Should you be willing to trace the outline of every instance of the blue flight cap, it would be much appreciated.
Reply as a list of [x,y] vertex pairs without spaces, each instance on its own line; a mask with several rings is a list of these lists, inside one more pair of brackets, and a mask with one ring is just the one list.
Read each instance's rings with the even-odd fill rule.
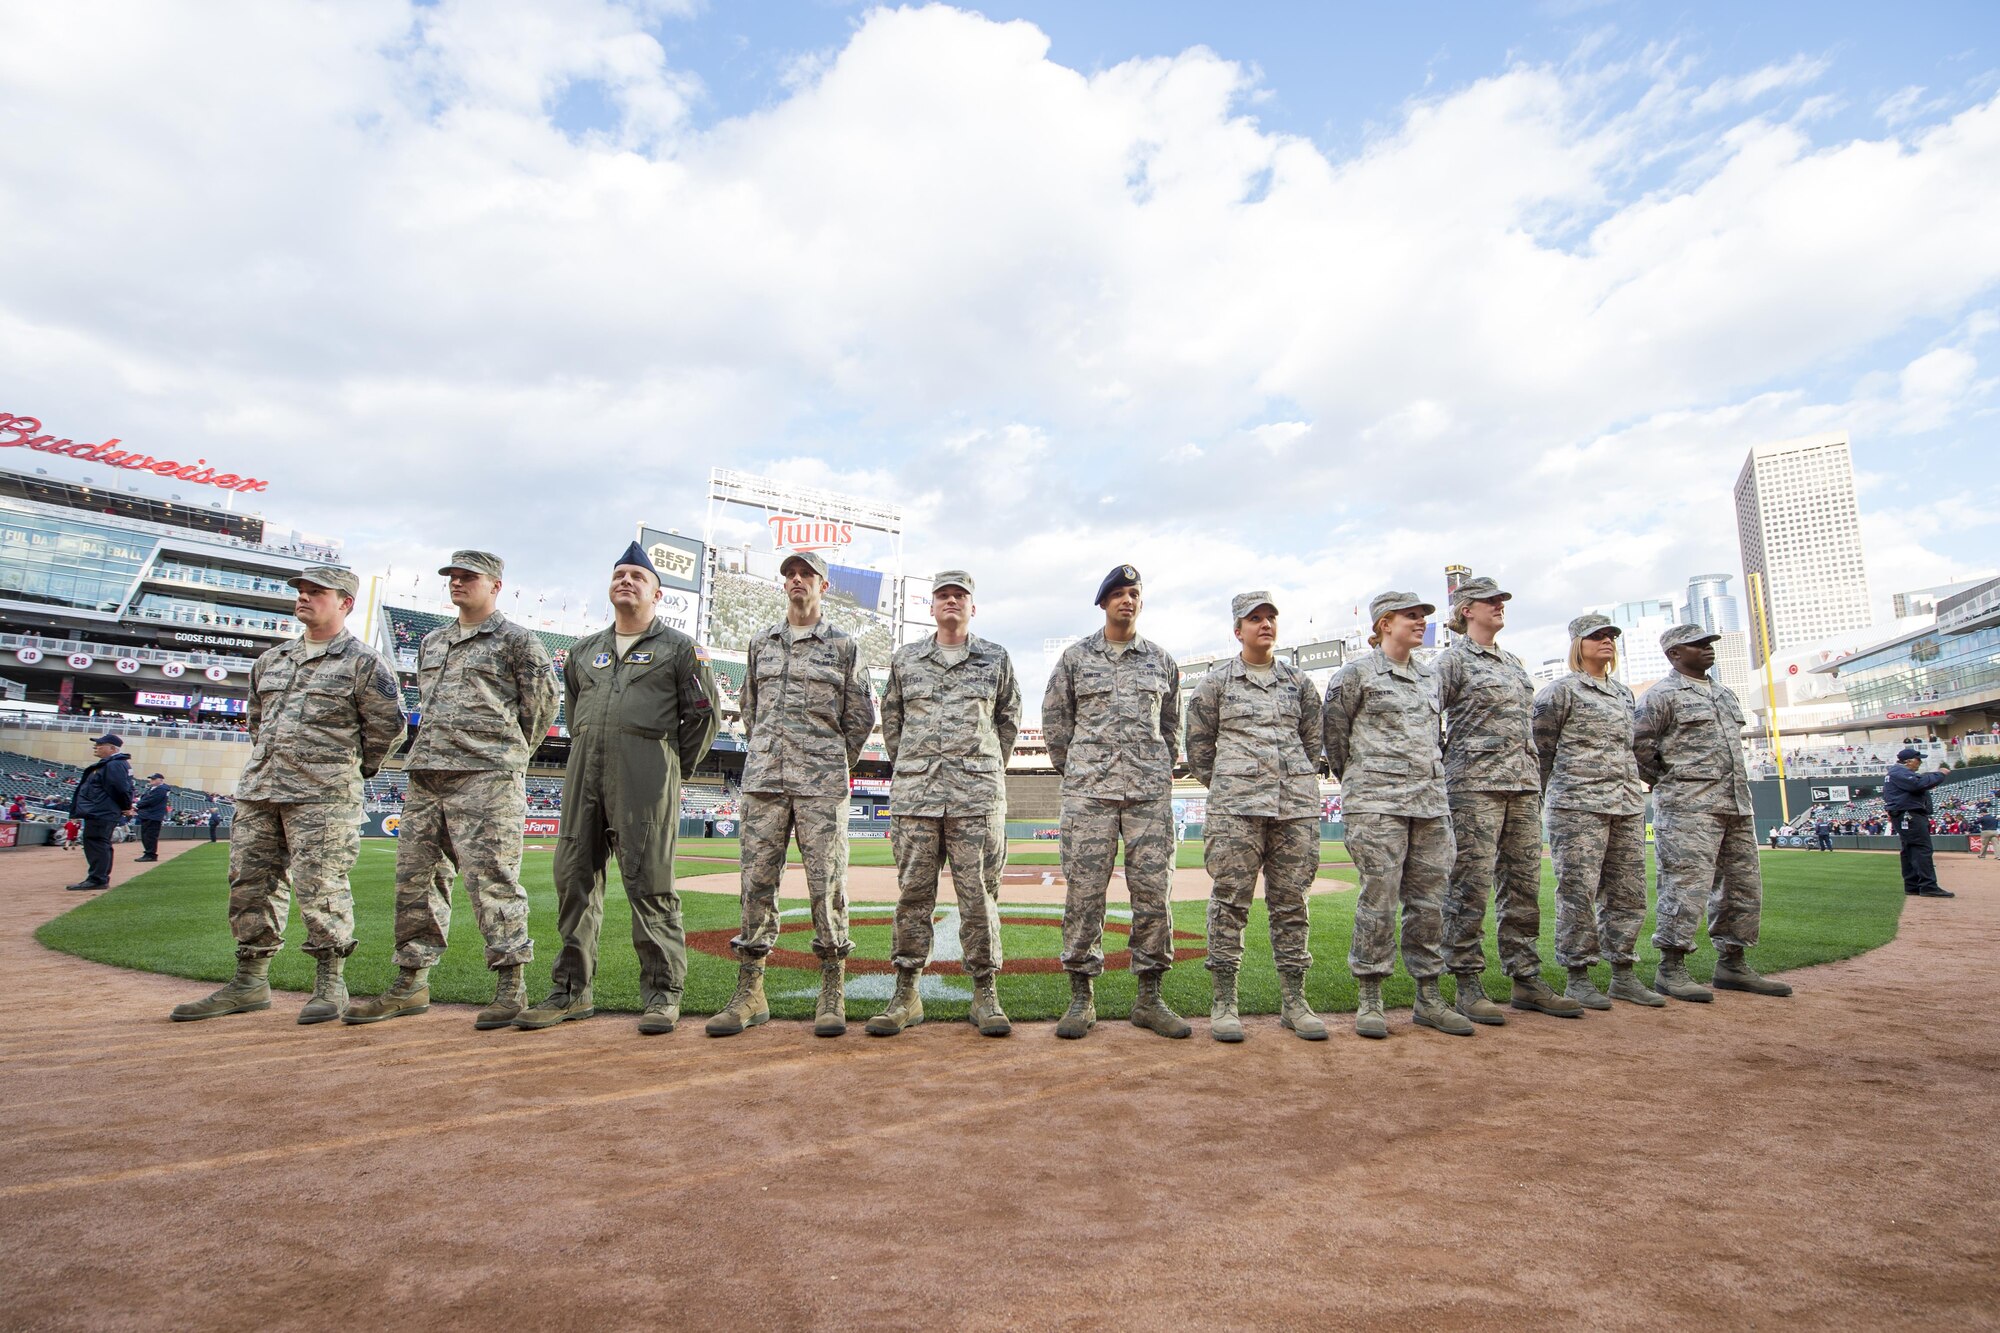
[[641,567],[654,576],[656,583],[662,581],[657,570],[639,543],[635,540],[629,544],[625,551],[614,564],[614,568],[628,565]]

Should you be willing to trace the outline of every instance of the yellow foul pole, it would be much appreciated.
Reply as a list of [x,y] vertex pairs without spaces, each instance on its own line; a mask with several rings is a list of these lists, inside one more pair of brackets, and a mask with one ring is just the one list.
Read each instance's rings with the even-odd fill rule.
[[1789,806],[1781,732],[1777,718],[1771,645],[1766,614],[1761,573],[1753,571],[1748,574],[1749,591],[1762,648],[1766,706],[1765,715],[1765,729],[1776,763],[1780,785],[1781,814],[1785,824],[1789,826]]

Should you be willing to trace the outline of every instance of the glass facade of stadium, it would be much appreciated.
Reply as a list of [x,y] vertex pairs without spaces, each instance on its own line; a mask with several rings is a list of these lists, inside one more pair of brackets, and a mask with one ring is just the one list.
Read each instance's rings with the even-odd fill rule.
[[1888,729],[1904,722],[1919,722],[1944,734],[1986,730],[2000,718],[2000,579],[1990,580],[1939,604],[1935,625],[1844,658],[1821,669],[1838,677],[1858,723],[1875,722]]

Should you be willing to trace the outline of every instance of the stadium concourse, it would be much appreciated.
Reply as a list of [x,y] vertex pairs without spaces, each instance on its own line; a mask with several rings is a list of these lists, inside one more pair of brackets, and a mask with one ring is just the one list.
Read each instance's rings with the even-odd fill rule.
[[2000,1305],[2000,1124],[1990,1114],[2000,1031],[1961,1006],[2000,987],[2000,865],[1940,856],[1955,903],[1906,915],[1896,940],[1861,957],[1797,973],[1798,996],[1778,1009],[1747,998],[1508,1027],[1505,1041],[1299,1044],[1260,1017],[1246,1046],[1162,1042],[1120,1023],[1085,1044],[1055,1042],[1043,1026],[991,1043],[960,1023],[927,1024],[894,1041],[815,1041],[804,1024],[776,1023],[723,1043],[690,1032],[642,1043],[619,1021],[568,1025],[551,1039],[471,1032],[458,1006],[404,1025],[299,1029],[288,1005],[216,1024],[174,1025],[164,1017],[186,982],[99,966],[37,947],[31,930],[67,907],[60,853],[15,852],[0,905],[0,968],[15,999],[0,1044],[10,1095],[0,1172],[9,1326],[652,1325],[1070,1327],[1106,1307],[1133,1325],[1274,1326],[1488,1324],[1592,1328],[1661,1311],[1691,1326],[1987,1326]]

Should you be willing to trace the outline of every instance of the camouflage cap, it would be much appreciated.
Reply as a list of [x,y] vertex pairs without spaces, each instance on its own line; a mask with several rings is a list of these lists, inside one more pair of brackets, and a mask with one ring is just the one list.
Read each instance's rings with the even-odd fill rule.
[[1512,593],[1501,590],[1493,579],[1483,576],[1472,576],[1463,581],[1452,593],[1452,602],[1455,607],[1469,602],[1493,599],[1510,600]]
[[1581,640],[1608,629],[1615,636],[1622,636],[1622,630],[1607,617],[1598,613],[1587,613],[1572,620],[1567,627],[1571,640]]
[[975,590],[974,580],[968,571],[957,569],[939,571],[933,578],[933,592],[951,585],[963,589],[969,597]]
[[351,597],[358,597],[358,576],[349,569],[333,566],[311,566],[286,580],[287,585],[296,588],[308,583],[339,592]]
[[1682,646],[1712,643],[1722,636],[1697,624],[1680,624],[1671,627],[1661,634],[1659,642],[1663,652]]
[[1388,591],[1377,595],[1370,602],[1370,624],[1377,622],[1383,617],[1394,612],[1411,609],[1421,609],[1426,616],[1435,613],[1435,605],[1425,601],[1416,592]]
[[1237,594],[1231,601],[1232,620],[1239,622],[1261,606],[1269,606],[1275,614],[1278,609],[1269,591],[1259,590]]
[[787,554],[781,561],[779,569],[782,578],[786,567],[795,560],[805,563],[821,578],[829,578],[829,564],[825,557],[816,551],[798,550]]
[[503,577],[504,564],[500,557],[489,552],[465,549],[455,550],[449,563],[439,569],[440,575],[448,575],[456,570],[487,576],[497,580]]

